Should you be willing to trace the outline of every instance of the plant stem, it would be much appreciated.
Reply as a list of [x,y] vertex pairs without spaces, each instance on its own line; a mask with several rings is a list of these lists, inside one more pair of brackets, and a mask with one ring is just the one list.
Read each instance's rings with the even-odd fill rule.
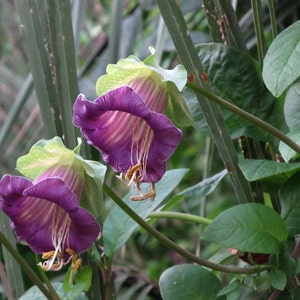
[[[218,149],[220,155],[226,168],[229,172],[233,187],[239,202],[241,203],[254,202],[249,183],[245,178],[238,165],[238,158],[232,141],[219,107],[210,101],[200,93],[196,92],[195,93],[210,130],[211,134]],[[186,27],[185,21],[177,1],[171,0],[156,0],[157,4],[163,17],[173,41],[179,56],[189,75],[193,78],[195,83],[201,86],[205,89],[210,90],[211,88],[208,81],[202,78],[201,75],[205,75],[203,67],[189,33]]]
[[288,137],[282,132],[268,123],[260,119],[238,107],[205,89],[204,88],[193,83],[188,83],[187,86],[192,89],[202,94],[209,99],[228,109],[241,117],[262,128],[276,137],[286,144],[295,151],[300,154],[300,146]]
[[263,61],[265,52],[266,45],[265,47],[265,41],[264,30],[262,22],[262,13],[261,0],[251,0],[251,3],[253,11],[254,23],[257,40],[258,58],[259,61],[261,66],[263,65]]
[[45,13],[45,9],[43,9],[43,0],[37,3],[31,0],[16,1],[20,17],[22,31],[25,42],[25,48],[33,80],[34,87],[39,104],[42,118],[45,130],[44,135],[49,138],[61,133],[60,126],[57,125],[58,115],[52,101],[57,97],[55,88],[53,83],[51,70],[49,66],[49,55],[46,41],[45,40],[45,22],[41,23],[40,17],[43,18]]
[[71,16],[70,0],[46,0],[48,10],[49,26],[49,42],[51,46],[53,54],[53,71],[57,96],[56,102],[57,101],[62,129],[62,136],[67,147],[72,148],[76,147],[76,135],[78,134],[78,130],[73,127],[72,120],[72,106],[79,92],[78,82],[77,78],[76,67],[75,49]]
[[179,246],[175,243],[162,234],[150,225],[144,220],[136,213],[116,194],[104,183],[103,185],[103,189],[119,207],[133,219],[137,223],[144,229],[152,235],[158,240],[165,246],[170,249],[176,252],[190,261],[198,264],[205,267],[219,271],[228,273],[247,274],[251,274],[255,273],[260,272],[269,268],[269,266],[264,265],[257,267],[253,268],[249,268],[231,267],[223,265],[213,263],[207,260],[197,256]]
[[174,212],[160,211],[162,212],[154,212],[150,213],[148,217],[151,218],[162,218],[175,219],[193,222],[205,225],[208,225],[213,221],[207,218],[189,214],[184,213]]
[[269,10],[271,24],[272,34],[272,38],[275,39],[278,33],[277,28],[277,22],[275,13],[274,2],[273,0],[269,0],[267,1]]
[[52,292],[51,292],[45,287],[43,283],[35,273],[24,259],[18,252],[10,243],[1,231],[0,232],[0,242],[6,247],[9,252],[15,259],[27,275],[32,281],[41,291],[46,297],[47,299],[54,300],[60,300],[60,298],[57,294],[54,288]]

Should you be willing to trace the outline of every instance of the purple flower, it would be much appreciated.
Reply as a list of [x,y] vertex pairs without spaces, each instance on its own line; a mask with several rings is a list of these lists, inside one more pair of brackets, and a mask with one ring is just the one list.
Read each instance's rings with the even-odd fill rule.
[[77,99],[74,105],[74,116],[73,121],[74,125],[80,128],[83,135],[88,141],[101,152],[104,161],[111,166],[115,171],[120,172],[131,182],[134,181],[138,188],[140,183],[147,182],[153,184],[160,180],[166,170],[166,163],[169,157],[173,154],[181,139],[183,133],[163,114],[169,96],[161,97],[161,89],[158,89],[157,98],[151,91],[151,85],[148,85],[143,92],[137,93],[131,88],[127,86],[123,86],[115,89],[99,97],[93,102],[87,100],[84,95],[80,94]]
[[100,234],[100,228],[95,218],[86,210],[79,206],[79,201],[83,188],[83,177],[67,165],[55,165],[44,172],[32,181],[20,176],[16,176],[4,175],[0,182],[0,209],[4,211],[11,219],[11,225],[15,232],[18,239],[27,243],[34,252],[39,253],[43,253],[43,258],[47,259],[42,265],[43,269],[47,270],[58,270],[72,259],[72,264],[81,263],[77,258],[77,254],[83,253],[90,248]]

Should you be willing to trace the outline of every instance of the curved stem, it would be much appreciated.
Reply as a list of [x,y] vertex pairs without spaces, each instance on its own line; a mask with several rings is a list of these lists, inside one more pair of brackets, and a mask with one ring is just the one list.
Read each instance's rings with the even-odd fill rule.
[[175,219],[193,222],[205,225],[208,225],[213,221],[207,218],[189,214],[184,213],[174,212],[160,211],[162,212],[154,212],[150,213],[148,217],[151,218],[162,218]]
[[238,107],[205,89],[195,84],[191,83],[187,83],[187,86],[195,91],[200,93],[209,99],[228,109],[243,118],[260,127],[266,131],[270,133],[279,139],[299,154],[300,154],[300,146],[288,137],[282,132],[268,123],[260,119]]
[[119,207],[133,219],[137,223],[144,229],[152,235],[158,240],[165,246],[191,261],[205,267],[219,271],[229,273],[247,274],[251,274],[256,273],[269,268],[269,266],[264,265],[256,267],[250,268],[231,267],[223,265],[213,263],[207,260],[197,256],[179,246],[175,243],[162,234],[150,225],[137,214],[120,198],[104,183],[103,185],[103,189]]
[[55,300],[59,300],[60,298],[55,291],[54,289],[51,294],[48,290],[44,285],[43,283],[27,263],[23,258],[12,245],[11,245],[2,232],[0,232],[0,241],[7,249],[19,264],[26,274],[32,281],[41,291],[46,297],[48,299]]

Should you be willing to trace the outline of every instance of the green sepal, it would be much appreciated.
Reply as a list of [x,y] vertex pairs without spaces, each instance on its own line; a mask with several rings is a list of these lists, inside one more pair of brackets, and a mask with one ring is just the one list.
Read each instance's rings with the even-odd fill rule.
[[107,167],[98,162],[84,159],[78,154],[80,153],[81,139],[78,139],[78,146],[73,151],[68,149],[64,145],[60,137],[55,137],[49,140],[40,140],[30,149],[29,153],[21,157],[17,161],[17,170],[22,174],[28,178],[33,179],[37,178],[41,174],[49,168],[57,164],[68,165],[72,166],[78,173],[84,175],[84,188],[81,200],[81,205],[92,213],[98,220],[101,224],[103,210],[102,187]]
[[115,64],[109,64],[106,69],[107,74],[99,77],[96,83],[96,93],[100,96],[114,89],[127,84],[135,79],[148,78],[153,80],[159,86],[164,86],[166,89],[169,96],[168,102],[168,106],[166,110],[166,115],[173,121],[176,126],[183,127],[192,125],[193,120],[190,112],[181,93],[187,82],[187,73],[185,67],[182,65],[177,65],[173,70],[166,70],[159,66],[157,57],[154,48],[149,47],[151,55],[143,61],[132,55],[125,59],[121,59]]
[[34,179],[42,173],[52,166],[61,162],[65,164],[68,162],[72,163],[74,155],[73,151],[70,150],[65,147],[60,137],[55,137],[49,140],[41,140],[34,144],[30,150],[28,154],[20,157],[17,161],[17,170],[22,174],[30,179]]

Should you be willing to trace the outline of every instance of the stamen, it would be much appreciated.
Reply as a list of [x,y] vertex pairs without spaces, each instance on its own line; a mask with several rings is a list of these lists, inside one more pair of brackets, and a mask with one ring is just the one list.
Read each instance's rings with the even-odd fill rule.
[[126,173],[125,176],[126,179],[129,180],[128,186],[130,186],[131,185],[133,181],[137,181],[137,172],[139,172],[142,166],[140,163],[138,163],[135,165],[130,167]]
[[[149,198],[152,200],[150,201],[154,201],[156,194],[155,187],[154,183],[151,183],[150,191],[147,193],[143,195],[141,192],[139,196],[132,196],[131,195],[130,200],[134,201],[138,201],[145,200]],[[139,187],[138,190],[140,191]]]
[[78,270],[81,264],[82,260],[81,258],[77,258],[77,253],[73,250],[69,248],[68,248],[64,251],[70,255],[70,256],[66,261],[63,256],[63,255],[55,250],[50,251],[48,252],[44,252],[42,255],[42,259],[48,259],[42,263],[37,264],[45,271],[59,271],[62,267],[70,262],[71,259],[72,263],[72,270],[74,271]]
[[73,250],[69,248],[68,248],[64,251],[66,252],[71,256],[72,260],[72,269],[73,271],[78,270],[81,264],[82,260],[81,258],[77,258],[77,253]]
[[55,252],[57,251],[53,250],[48,252],[43,252],[42,255],[42,259],[48,259],[54,256],[59,257],[57,258],[62,258],[63,256],[62,254],[58,252],[55,256]]
[[59,271],[63,266],[65,264],[63,258],[62,254],[57,252],[57,251],[52,250],[54,251],[44,252],[42,255],[42,259],[48,259],[42,263],[40,262],[38,265],[45,271]]

